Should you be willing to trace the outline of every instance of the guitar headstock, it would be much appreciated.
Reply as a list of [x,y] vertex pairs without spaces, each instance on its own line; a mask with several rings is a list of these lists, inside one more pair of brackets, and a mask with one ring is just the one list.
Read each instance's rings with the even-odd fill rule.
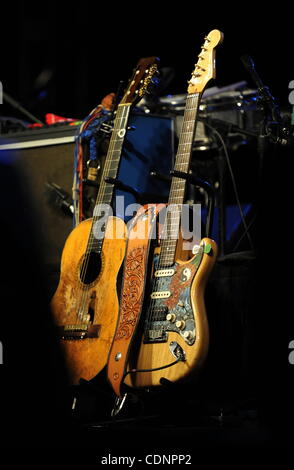
[[155,78],[158,73],[159,58],[155,57],[149,57],[140,59],[133,73],[132,77],[129,81],[128,85],[120,104],[135,104],[148,92],[151,85],[155,83]]
[[201,52],[198,56],[198,61],[195,65],[195,68],[190,79],[188,89],[188,94],[197,93],[201,93],[204,89],[208,82],[213,78],[215,78],[215,50],[218,45],[223,41],[223,33],[216,29],[210,32],[205,38],[205,41],[201,49]]

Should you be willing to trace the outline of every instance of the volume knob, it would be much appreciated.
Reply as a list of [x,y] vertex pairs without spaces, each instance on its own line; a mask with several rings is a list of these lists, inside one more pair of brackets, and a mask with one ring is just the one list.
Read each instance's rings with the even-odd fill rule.
[[166,320],[171,322],[174,323],[176,319],[176,315],[174,313],[170,313],[166,315]]
[[193,332],[191,331],[185,331],[183,335],[186,340],[192,340],[193,338]]
[[176,327],[182,330],[183,329],[185,328],[185,321],[183,320],[178,320],[176,323]]

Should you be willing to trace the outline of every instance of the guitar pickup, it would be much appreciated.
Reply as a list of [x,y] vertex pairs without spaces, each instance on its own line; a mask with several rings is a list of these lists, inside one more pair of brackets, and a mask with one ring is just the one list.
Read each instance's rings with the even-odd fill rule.
[[157,292],[153,292],[150,297],[152,298],[150,299],[162,299],[169,298],[171,294],[171,292],[169,291],[159,291]]
[[175,273],[175,269],[162,269],[160,270],[156,270],[154,274],[155,277],[171,277]]
[[58,326],[59,339],[70,340],[79,340],[89,338],[98,338],[99,336],[101,325],[89,325],[78,324],[74,325],[70,325]]

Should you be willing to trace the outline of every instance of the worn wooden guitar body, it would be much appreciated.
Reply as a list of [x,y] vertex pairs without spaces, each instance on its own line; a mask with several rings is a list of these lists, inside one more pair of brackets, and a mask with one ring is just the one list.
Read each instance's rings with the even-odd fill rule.
[[[188,261],[177,260],[174,265],[166,269],[157,269],[158,253],[154,257],[154,269],[152,287],[146,298],[143,331],[139,345],[134,344],[129,360],[128,370],[135,370],[126,376],[125,384],[135,387],[159,386],[162,377],[173,382],[181,380],[185,378],[202,366],[207,354],[209,342],[209,331],[204,300],[205,286],[217,256],[217,246],[213,240],[204,237],[198,249],[198,253]],[[169,367],[163,368],[181,356],[182,360]],[[149,368],[151,372],[146,372]]]
[[80,378],[89,380],[99,373],[106,364],[109,351],[115,330],[118,312],[117,277],[124,257],[126,242],[124,221],[115,217],[109,217],[107,225],[101,254],[93,253],[88,263],[88,273],[83,282],[81,280],[81,272],[85,270],[84,260],[92,224],[92,218],[81,222],[71,233],[66,241],[62,255],[60,281],[51,302],[51,307],[54,319],[59,331],[61,344],[65,357],[71,382],[78,385]]

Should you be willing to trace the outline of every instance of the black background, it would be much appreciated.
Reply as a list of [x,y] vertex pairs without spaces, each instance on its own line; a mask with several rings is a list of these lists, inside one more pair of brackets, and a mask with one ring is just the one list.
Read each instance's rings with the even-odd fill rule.
[[[285,2],[270,6],[266,4],[262,7],[253,2],[240,2],[229,5],[160,3],[128,4],[116,2],[108,5],[104,2],[91,2],[86,0],[79,4],[67,4],[61,6],[61,2],[14,2],[3,7],[1,31],[1,79],[4,90],[40,119],[49,111],[66,117],[83,118],[108,92],[116,92],[119,80],[128,80],[133,69],[141,57],[155,55],[160,58],[162,67],[172,67],[176,75],[163,94],[176,94],[185,92],[205,35],[212,29],[220,29],[224,34],[224,42],[217,52],[217,78],[214,84],[223,86],[239,81],[246,80],[250,86],[255,86],[240,60],[242,54],[248,53],[254,59],[258,73],[281,105],[289,110],[288,95],[288,85],[293,76],[291,26],[291,13]],[[15,111],[8,106],[2,105],[2,114],[16,115]],[[40,75],[44,70],[50,72],[50,78],[42,82]]]
[[[160,57],[162,67],[174,67],[175,78],[163,93],[184,93],[205,35],[212,29],[220,29],[224,34],[224,42],[217,52],[217,78],[215,84],[221,86],[244,80],[255,87],[239,58],[246,52],[253,57],[259,75],[285,110],[290,111],[288,83],[294,79],[293,61],[292,13],[286,3],[265,4],[263,9],[247,2],[216,6],[210,3],[130,3],[116,4],[86,1],[64,5],[60,2],[53,1],[44,3],[13,2],[1,11],[1,80],[4,91],[12,96],[38,118],[44,119],[45,113],[52,112],[65,117],[84,118],[109,92],[115,92],[120,80],[127,80],[140,57],[155,55]],[[271,162],[267,181],[262,192],[263,211],[259,223],[258,241],[260,252],[257,288],[256,315],[257,327],[255,331],[256,373],[259,383],[259,395],[266,423],[273,427],[277,437],[281,429],[286,442],[290,444],[293,412],[291,389],[293,367],[288,362],[288,344],[294,337],[291,301],[291,279],[284,268],[292,265],[291,232],[289,221],[291,205],[291,179],[289,155],[281,152],[280,157]],[[25,117],[4,103],[0,111],[5,116]],[[50,71],[50,81],[40,83],[40,75],[44,70]],[[26,370],[21,377],[21,383],[25,382]],[[19,375],[10,369],[11,377]],[[8,396],[11,388],[6,382]],[[29,371],[35,378],[35,370]],[[46,385],[46,376],[41,378]],[[3,409],[7,404],[2,400]]]

